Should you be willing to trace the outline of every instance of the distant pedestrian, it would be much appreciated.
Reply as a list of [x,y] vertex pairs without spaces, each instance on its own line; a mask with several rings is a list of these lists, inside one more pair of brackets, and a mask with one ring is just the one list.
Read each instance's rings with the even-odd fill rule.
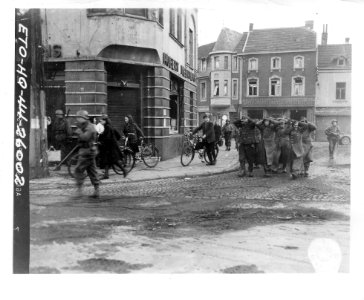
[[325,130],[325,133],[329,142],[329,158],[332,159],[334,158],[335,151],[340,138],[340,129],[338,125],[338,122],[335,118],[331,123],[332,125]]
[[216,120],[214,123],[215,139],[215,143],[218,144],[220,145],[218,146],[223,146],[219,143],[224,141],[222,141],[222,128],[217,122]]
[[256,162],[257,150],[257,145],[260,141],[258,134],[259,131],[256,130],[256,125],[252,119],[247,116],[243,116],[240,120],[235,121],[234,124],[239,130],[238,139],[239,147],[238,145],[239,153],[239,159],[240,167],[238,176],[242,177],[246,176],[246,163],[248,163],[248,176],[253,178],[253,173],[254,163]]
[[306,123],[308,125],[306,130],[303,132],[302,137],[302,143],[304,151],[303,156],[304,172],[304,176],[308,178],[308,173],[310,165],[313,160],[312,155],[313,144],[312,143],[313,138],[312,136],[313,132],[317,129],[315,125],[307,121],[308,120],[304,117],[300,119],[302,120],[301,121]]
[[67,146],[68,142],[72,135],[72,130],[69,122],[64,116],[63,111],[59,109],[55,111],[56,118],[52,125],[52,135],[51,139],[52,147],[53,145],[56,150],[61,150],[61,160],[65,157],[67,150]]
[[[100,158],[100,168],[105,170],[104,177],[103,175],[102,179],[109,179],[109,169],[114,165],[118,165],[123,171],[122,162],[122,155],[117,141],[120,140],[121,136],[119,132],[112,126],[110,120],[107,115],[102,115],[100,123],[103,125],[104,129],[103,133],[100,135],[98,140],[100,145],[99,149],[101,150],[99,154]],[[124,176],[126,175],[124,171]]]
[[99,198],[99,181],[96,166],[95,158],[97,154],[96,139],[97,141],[97,133],[93,125],[89,120],[88,112],[84,110],[77,111],[76,119],[78,128],[75,133],[78,135],[78,143],[80,147],[78,154],[79,154],[77,164],[75,170],[75,176],[76,180],[77,190],[76,198],[82,197],[82,187],[85,179],[84,172],[86,171],[94,187],[94,192],[91,197],[95,198]]
[[144,135],[142,131],[139,127],[134,121],[132,116],[130,114],[125,117],[125,123],[123,127],[122,128],[122,137],[128,139],[127,143],[128,147],[130,147],[134,154],[135,156],[139,151],[139,140],[144,138]]
[[226,122],[222,129],[222,133],[224,137],[225,143],[226,151],[230,151],[231,149],[231,141],[234,128],[233,127],[230,123],[230,120],[226,120]]
[[201,130],[203,134],[202,139],[203,137],[203,143],[206,148],[206,152],[209,160],[210,161],[205,164],[208,165],[215,165],[216,163],[216,155],[214,149],[216,140],[215,135],[214,125],[210,120],[209,116],[208,115],[204,115],[203,119],[204,121],[199,127],[195,128],[192,132],[192,134],[194,134]]

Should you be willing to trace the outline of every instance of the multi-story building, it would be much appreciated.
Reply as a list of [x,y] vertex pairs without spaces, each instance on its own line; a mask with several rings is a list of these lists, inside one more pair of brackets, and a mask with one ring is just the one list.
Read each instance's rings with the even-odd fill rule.
[[201,114],[208,112],[212,115],[214,120],[218,120],[220,122],[229,118],[238,118],[237,110],[239,102],[239,60],[237,54],[237,48],[245,42],[246,34],[242,34],[227,28],[223,28],[216,42],[199,47],[198,53],[199,69],[197,80],[198,88],[198,109],[201,120]]
[[351,70],[352,63],[351,58],[352,47],[347,37],[345,44],[327,44],[328,36],[326,24],[323,31],[321,45],[318,46],[318,80],[316,88],[316,112],[315,110],[317,128],[316,135],[316,140],[322,141],[326,140],[326,136],[323,131],[331,124],[332,119],[337,119],[342,132],[346,134],[350,134],[351,128]]
[[283,116],[299,120],[303,115],[310,121],[314,121],[315,91],[317,77],[316,70],[316,34],[313,30],[313,21],[307,21],[304,27],[267,29],[254,30],[251,23],[249,27],[249,32],[243,34],[224,28],[221,32],[216,42],[199,47],[198,98],[198,113],[209,112],[219,119],[230,118],[237,118],[241,113],[246,114],[254,118],[262,118],[268,116]]
[[241,97],[241,112],[255,118],[261,118],[269,116],[278,117],[283,116],[294,119],[300,119],[303,115],[310,121],[314,121],[315,90],[317,76],[316,71],[316,34],[313,30],[313,22],[308,21],[304,27],[268,29],[254,30],[251,23],[246,41],[241,52],[237,54],[242,58],[240,75],[242,84]]
[[53,116],[55,109],[64,109],[72,120],[78,110],[86,109],[92,117],[107,113],[116,128],[120,129],[126,113],[133,115],[147,137],[153,140],[162,152],[162,160],[178,155],[184,130],[197,125],[195,69],[197,64],[197,9],[124,9],[41,9],[43,45],[49,54],[44,60],[46,101],[47,114]]

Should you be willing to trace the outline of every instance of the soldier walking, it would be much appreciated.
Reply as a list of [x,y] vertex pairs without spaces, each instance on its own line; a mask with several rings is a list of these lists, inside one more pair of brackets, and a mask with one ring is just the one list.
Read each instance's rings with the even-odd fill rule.
[[75,131],[78,136],[78,141],[80,148],[78,154],[79,154],[77,164],[75,169],[75,173],[77,189],[77,193],[75,198],[80,198],[82,195],[82,187],[84,182],[85,176],[84,172],[86,171],[94,187],[94,192],[91,197],[95,198],[99,198],[99,181],[97,172],[96,167],[96,163],[95,158],[97,154],[97,149],[96,145],[97,137],[97,132],[94,126],[89,120],[88,112],[84,110],[79,110],[76,117],[78,129]]
[[332,125],[325,130],[325,133],[329,142],[329,158],[332,159],[334,158],[334,154],[336,149],[336,147],[340,138],[340,133],[341,133],[338,125],[338,121],[334,119],[331,123]]
[[254,163],[256,162],[257,152],[257,147],[259,142],[260,142],[258,134],[259,130],[257,130],[255,122],[247,116],[243,116],[241,120],[234,121],[234,125],[239,129],[238,138],[239,147],[238,145],[240,167],[238,176],[242,177],[246,176],[246,163],[248,163],[248,176],[253,178],[253,173]]
[[70,126],[69,121],[65,118],[62,110],[56,110],[55,112],[56,118],[53,124],[52,125],[52,144],[56,150],[61,150],[61,160],[65,157],[67,148],[67,144],[68,140],[72,135],[72,130]]

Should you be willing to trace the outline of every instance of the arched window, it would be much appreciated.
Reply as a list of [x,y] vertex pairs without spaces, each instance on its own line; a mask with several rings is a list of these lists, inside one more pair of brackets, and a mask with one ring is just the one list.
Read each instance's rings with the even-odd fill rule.
[[258,78],[254,77],[247,79],[247,85],[248,87],[247,92],[247,96],[258,96],[259,85],[259,81]]
[[270,89],[269,87],[269,96],[281,96],[281,78],[276,76],[269,78]]
[[292,78],[292,96],[304,96],[305,86],[305,78],[301,76],[297,76]]
[[248,61],[248,71],[257,71],[258,69],[258,59],[256,58],[250,58]]
[[304,67],[304,57],[302,56],[295,56],[294,59],[294,69],[303,69]]
[[272,57],[271,60],[271,70],[280,70],[281,68],[281,58],[279,57]]

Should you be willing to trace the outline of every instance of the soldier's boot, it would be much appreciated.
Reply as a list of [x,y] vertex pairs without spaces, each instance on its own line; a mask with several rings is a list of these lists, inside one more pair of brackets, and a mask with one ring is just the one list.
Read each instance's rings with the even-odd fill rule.
[[100,179],[109,179],[109,168],[107,167],[105,167],[105,172],[102,178]]
[[99,191],[99,187],[100,186],[96,185],[94,187],[94,194],[93,192],[92,196],[89,197],[97,199],[100,197]]
[[303,173],[304,177],[308,177],[309,174],[308,173],[309,165],[304,165],[304,175]]
[[266,165],[262,166],[264,167],[264,177],[271,177],[271,171],[270,166]]
[[77,200],[82,198],[83,194],[82,190],[82,186],[78,185],[75,193],[72,197],[73,200]]
[[239,171],[238,176],[241,177],[245,177],[246,175],[245,163],[240,163]]

